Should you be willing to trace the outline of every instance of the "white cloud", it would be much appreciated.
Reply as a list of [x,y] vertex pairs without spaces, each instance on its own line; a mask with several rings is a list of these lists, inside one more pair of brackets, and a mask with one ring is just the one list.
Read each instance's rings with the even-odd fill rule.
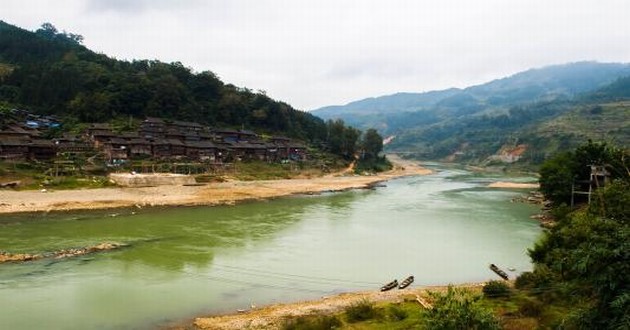
[[269,95],[303,109],[348,102],[361,98],[403,91],[420,91],[479,83],[533,67],[582,60],[630,62],[630,29],[625,16],[630,12],[630,2],[623,0],[575,1],[561,0],[552,1],[532,0],[425,1],[327,0],[314,1],[296,0],[215,0],[155,1],[69,0],[51,1],[3,0],[3,19],[31,30],[49,20],[59,28],[84,35],[86,45],[95,50],[123,59],[143,58],[182,62],[198,71],[212,70],[226,82],[267,91]]

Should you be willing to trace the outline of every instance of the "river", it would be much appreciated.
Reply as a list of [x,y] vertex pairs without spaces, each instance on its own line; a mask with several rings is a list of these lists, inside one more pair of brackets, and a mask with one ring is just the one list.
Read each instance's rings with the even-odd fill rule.
[[474,173],[464,169],[437,167],[436,174],[392,180],[375,189],[285,198],[262,202],[251,202],[235,206],[152,209],[0,216],[0,251],[34,253],[94,245],[107,240],[131,245],[119,250],[66,259],[0,264],[0,327],[4,329],[146,329],[200,315],[229,312],[257,305],[316,298],[341,292],[378,289],[383,283],[413,274],[416,279],[414,286],[483,281],[497,278],[487,267],[489,263],[516,269],[510,276],[532,268],[526,251],[541,233],[538,223],[528,218],[537,209],[530,205],[509,202],[511,198],[521,195],[523,191],[485,188],[488,183],[501,180],[529,180],[533,178]]

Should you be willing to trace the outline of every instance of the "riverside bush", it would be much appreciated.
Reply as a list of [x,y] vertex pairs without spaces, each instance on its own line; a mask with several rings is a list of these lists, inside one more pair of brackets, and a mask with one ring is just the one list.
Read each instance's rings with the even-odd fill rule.
[[326,330],[335,329],[341,327],[342,323],[336,316],[322,315],[318,315],[314,316],[302,316],[297,318],[286,320],[282,328],[284,330]]
[[377,312],[374,307],[373,303],[366,299],[364,299],[356,303],[354,303],[344,309],[347,317],[348,322],[352,323],[357,322],[373,319],[377,316]]
[[407,318],[408,317],[408,313],[402,308],[398,305],[392,305],[388,307],[388,312],[390,316],[390,318],[394,321],[401,321]]
[[499,322],[490,309],[483,306],[480,300],[481,296],[465,290],[449,287],[447,293],[431,292],[430,294],[434,300],[433,308],[429,310],[423,310],[422,315],[422,320],[424,328],[438,330],[467,329],[491,330],[500,329]]
[[509,285],[502,281],[493,280],[486,283],[483,288],[483,292],[485,297],[491,298],[502,297],[506,297],[510,296],[511,292]]

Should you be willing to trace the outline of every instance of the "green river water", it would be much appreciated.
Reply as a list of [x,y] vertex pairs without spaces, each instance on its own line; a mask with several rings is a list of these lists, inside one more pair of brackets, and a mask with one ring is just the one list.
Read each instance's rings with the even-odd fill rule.
[[[498,278],[488,268],[489,263],[517,269],[510,276],[532,268],[526,253],[541,232],[537,222],[528,217],[537,211],[534,206],[509,201],[524,191],[484,188],[489,182],[509,179],[500,175],[476,174],[461,169],[441,168],[436,174],[392,180],[377,189],[285,198],[263,202],[252,202],[236,206],[127,210],[10,216],[0,216],[0,251],[34,253],[94,245],[106,241],[128,243],[129,247],[113,251],[59,260],[45,259],[32,262],[0,264],[0,329],[148,329],[202,315],[230,312],[256,305],[311,299],[342,292],[377,289],[384,283],[414,274],[416,286],[481,281]],[[512,180],[529,180],[533,178],[508,178]]]

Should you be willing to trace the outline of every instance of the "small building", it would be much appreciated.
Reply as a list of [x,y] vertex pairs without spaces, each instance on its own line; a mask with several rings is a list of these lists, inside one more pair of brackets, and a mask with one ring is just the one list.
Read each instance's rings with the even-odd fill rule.
[[43,140],[40,139],[36,140],[32,140],[28,145],[28,158],[32,160],[50,160],[56,156],[56,150],[55,146],[53,142],[49,140]]
[[167,143],[168,142],[170,146],[171,156],[175,157],[180,156],[185,156],[186,154],[186,146],[181,140],[175,139],[167,139]]
[[111,162],[123,160],[128,160],[128,145],[127,141],[121,138],[110,138],[107,142],[103,144],[103,149],[106,156]]
[[129,153],[129,157],[134,158],[144,158],[151,157],[153,153],[152,152],[152,144],[148,139],[144,138],[132,138],[127,143]]
[[8,127],[3,130],[0,130],[0,140],[10,139],[17,140],[26,140],[30,139],[31,135],[30,133],[21,127],[17,125],[9,125]]
[[22,160],[28,158],[29,148],[28,146],[29,140],[10,138],[2,138],[0,141],[0,159],[11,160]]
[[218,149],[216,145],[209,141],[191,141],[185,143],[186,147],[186,156],[192,160],[209,161],[213,162],[216,161],[216,154]]
[[166,124],[163,119],[159,118],[152,117],[148,117],[141,123],[139,132],[142,137],[151,138],[166,138]]

